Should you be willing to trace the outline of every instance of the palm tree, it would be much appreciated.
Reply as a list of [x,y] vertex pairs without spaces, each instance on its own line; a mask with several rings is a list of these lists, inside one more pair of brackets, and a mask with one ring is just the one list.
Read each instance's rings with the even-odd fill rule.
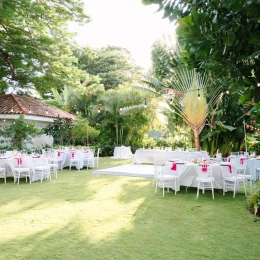
[[62,92],[58,92],[58,90],[53,88],[51,89],[54,98],[50,100],[46,101],[46,103],[54,106],[66,111],[69,111],[72,103],[73,103],[76,96],[75,96],[73,88],[66,86],[65,86]]
[[[134,125],[139,124],[139,118],[143,119],[142,123],[145,124],[146,122],[145,116],[140,116],[144,110],[144,98],[141,92],[132,88],[128,86],[120,86],[117,88],[106,91],[104,95],[98,100],[102,104],[103,116],[102,122],[108,124],[114,124],[116,132],[116,145],[120,144],[119,143],[119,138],[123,143],[123,138],[124,136],[126,141],[130,139],[124,134],[124,132],[131,135],[134,131]],[[129,129],[133,128],[132,130]]]
[[174,74],[172,79],[168,79],[171,83],[170,87],[165,88],[163,84],[159,81],[155,79],[147,76],[144,82],[154,89],[166,91],[167,93],[171,95],[171,100],[166,100],[169,106],[175,114],[179,115],[188,126],[190,126],[193,131],[194,136],[195,148],[200,150],[200,134],[205,126],[208,117],[211,111],[216,107],[217,103],[221,101],[221,91],[217,84],[215,84],[213,80],[206,76],[206,74],[200,74],[193,70],[189,70],[185,67],[180,66],[174,70]]

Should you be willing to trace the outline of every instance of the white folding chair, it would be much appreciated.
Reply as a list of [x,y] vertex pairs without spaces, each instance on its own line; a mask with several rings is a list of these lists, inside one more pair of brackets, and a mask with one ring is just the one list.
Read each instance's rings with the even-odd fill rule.
[[11,169],[13,173],[14,179],[14,184],[17,180],[17,183],[19,186],[20,178],[25,178],[27,183],[27,179],[28,177],[30,181],[30,185],[34,179],[34,175],[30,168],[26,158],[14,158],[16,159],[11,159],[12,161],[10,164]]
[[98,148],[96,156],[94,156],[93,160],[94,158],[94,168],[96,166],[98,169],[99,159],[100,148]]
[[201,189],[204,195],[206,189],[211,189],[212,191],[212,197],[214,200],[214,189],[213,185],[214,181],[214,177],[212,177],[212,165],[206,162],[199,165],[198,166],[198,176],[196,179],[196,180],[198,183],[197,189],[197,193],[196,200],[199,196],[199,190]]
[[237,165],[237,175],[240,177],[245,179],[246,186],[249,181],[250,190],[250,194],[252,193],[253,185],[253,179],[251,173],[252,175],[252,169],[248,169],[249,170],[249,174],[247,174],[247,167],[248,158],[245,158],[241,157],[238,162]]
[[6,172],[5,168],[0,167],[0,178],[3,178],[6,185]]
[[175,190],[175,196],[177,192],[177,184],[178,176],[173,174],[164,173],[164,161],[160,160],[155,160],[154,163],[155,180],[156,185],[155,189],[155,193],[157,193],[157,189],[158,187],[162,188],[163,192],[163,197],[164,195],[164,189],[167,188],[168,193],[170,188],[174,190]]
[[227,191],[233,191],[233,198],[235,198],[235,195],[241,186],[243,186],[245,194],[246,197],[246,182],[244,177],[242,176],[238,176],[236,166],[230,164],[228,165],[221,165],[221,169],[223,181],[223,194],[224,196]]
[[71,156],[69,161],[70,163],[69,168],[71,171],[71,167],[76,167],[79,171],[80,169],[80,161],[79,154],[76,152],[71,152]]
[[86,166],[88,170],[89,167],[94,168],[95,165],[94,160],[94,155],[93,151],[89,150],[87,151],[89,152],[84,152],[84,159],[83,166]]
[[64,155],[64,154],[59,151],[54,151],[56,152],[52,152],[48,157],[48,160],[50,165],[53,165],[53,167],[57,167],[57,169],[63,170],[63,159],[62,159]]

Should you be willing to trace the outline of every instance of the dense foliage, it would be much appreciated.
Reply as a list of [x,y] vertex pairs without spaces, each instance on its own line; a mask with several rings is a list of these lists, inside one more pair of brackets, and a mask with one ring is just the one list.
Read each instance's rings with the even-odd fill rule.
[[26,91],[29,88],[35,88],[42,93],[50,91],[51,87],[55,88],[65,86],[79,86],[79,79],[85,80],[86,74],[75,66],[77,60],[73,55],[73,51],[75,43],[71,42],[72,34],[67,31],[67,25],[69,21],[82,22],[84,23],[89,21],[89,17],[84,14],[82,0],[74,0],[54,1],[48,0],[42,1],[36,0],[11,0],[13,1],[4,0],[0,2],[0,92],[3,94],[8,87],[18,88],[22,88]]
[[113,46],[110,46],[99,49],[92,49],[88,47],[78,51],[76,55],[79,60],[79,68],[85,71],[91,75],[100,76],[100,83],[104,85],[105,89],[109,89],[114,88],[126,82],[131,82],[139,77],[140,77],[140,67],[137,66],[131,56],[129,50],[119,47]]
[[120,145],[141,145],[143,137],[146,127],[149,123],[149,117],[153,112],[148,108],[144,108],[144,94],[138,90],[132,88],[128,86],[119,86],[118,88],[109,90],[105,93],[99,98],[100,106],[101,110],[98,118],[101,129],[101,133],[102,139],[107,140],[108,144]]
[[[201,72],[206,72],[214,77],[225,94],[220,104],[212,111],[214,116],[208,120],[211,127],[203,129],[202,136],[202,147],[212,153],[218,150],[227,155],[232,150],[246,149],[243,129],[244,123],[256,122],[255,129],[259,128],[257,124],[259,120],[260,110],[260,89],[257,83],[260,82],[260,72],[259,68],[260,62],[259,56],[260,52],[260,2],[255,0],[249,1],[237,1],[233,0],[225,1],[202,1],[148,0],[143,0],[144,4],[159,4],[159,11],[163,11],[164,17],[177,23],[177,38],[181,55],[176,60],[176,54],[167,46],[156,42],[153,47],[153,73],[165,87],[171,87],[171,81],[167,76],[167,72],[171,71],[174,76],[176,66],[176,62],[185,65],[190,69],[194,68]],[[226,90],[229,90],[229,95],[226,94]]]
[[241,91],[243,94],[239,100],[243,104],[247,101],[252,101],[251,106],[259,118],[260,89],[257,85],[260,81],[260,17],[260,3],[258,0],[244,1],[230,0],[224,1],[218,0],[209,2],[204,0],[197,1],[157,0],[143,0],[143,4],[159,4],[159,10],[163,10],[164,14],[164,18],[167,18],[178,23],[177,34],[179,44],[183,47],[182,60],[191,68],[196,68],[199,70],[207,71],[223,82],[228,80],[232,93]]

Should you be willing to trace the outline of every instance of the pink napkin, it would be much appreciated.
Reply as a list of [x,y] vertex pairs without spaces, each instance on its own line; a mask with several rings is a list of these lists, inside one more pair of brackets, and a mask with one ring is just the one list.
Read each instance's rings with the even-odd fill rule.
[[230,157],[228,157],[227,160],[227,162],[230,162]]
[[243,164],[244,162],[244,158],[240,158],[240,164]]
[[232,165],[228,165],[230,173],[232,173]]
[[74,152],[72,152],[71,156],[72,154],[72,158],[74,158]]
[[17,161],[18,165],[21,165],[22,163],[22,158],[18,158]]
[[207,172],[207,165],[202,165],[202,172]]
[[60,156],[60,151],[58,151],[58,156]]
[[88,153],[88,150],[83,151],[86,153]]
[[172,170],[176,171],[177,169],[177,164],[175,163],[173,163],[171,169]]

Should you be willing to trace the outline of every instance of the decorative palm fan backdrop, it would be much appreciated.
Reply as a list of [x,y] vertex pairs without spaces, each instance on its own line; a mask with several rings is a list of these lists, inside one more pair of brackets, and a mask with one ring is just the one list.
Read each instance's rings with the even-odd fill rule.
[[172,82],[172,89],[174,90],[173,101],[173,106],[176,113],[180,115],[183,119],[192,129],[194,133],[195,147],[200,150],[199,136],[204,127],[211,108],[214,108],[221,99],[221,89],[205,74],[200,74],[193,70],[188,70],[182,67],[177,69],[176,68],[174,80]]

